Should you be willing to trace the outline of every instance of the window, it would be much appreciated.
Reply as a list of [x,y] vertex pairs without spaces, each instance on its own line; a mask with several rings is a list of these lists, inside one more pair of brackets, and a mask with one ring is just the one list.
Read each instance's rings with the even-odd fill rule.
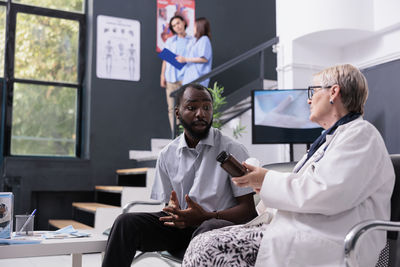
[[77,93],[75,88],[62,87],[58,86],[35,85],[23,83],[14,83],[13,112],[11,134],[11,155],[41,155],[64,156],[75,156],[75,151],[76,130]]
[[85,16],[82,12],[84,0],[13,0],[10,4],[0,2],[0,23],[7,25],[4,29],[0,28],[0,32],[3,36],[0,40],[0,51],[5,48],[6,54],[5,68],[1,63],[0,68],[4,69],[7,100],[2,102],[6,107],[4,134],[4,154],[14,156],[80,157],[81,121],[81,102],[84,61]]
[[17,13],[17,19],[15,45],[15,74],[15,78],[40,80],[47,81],[67,82],[76,83],[77,81],[79,22],[70,20],[21,13]]
[[4,63],[3,65],[4,59],[5,39],[6,12],[6,7],[2,5],[0,5],[0,77],[3,77],[4,73]]
[[77,12],[83,12],[84,8],[83,3],[84,5],[84,0],[71,0],[73,1],[67,0],[13,0],[13,2],[23,4],[42,7],[53,9],[57,9],[61,10]]

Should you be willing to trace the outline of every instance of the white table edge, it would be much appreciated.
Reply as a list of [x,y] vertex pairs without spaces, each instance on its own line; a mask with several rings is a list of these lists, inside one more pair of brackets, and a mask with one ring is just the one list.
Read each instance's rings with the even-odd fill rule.
[[90,237],[73,238],[44,240],[40,243],[36,244],[25,244],[3,245],[0,246],[0,259],[31,257],[50,256],[61,255],[72,255],[72,267],[81,267],[81,255],[87,253],[102,253],[105,251],[107,240],[107,236],[97,233],[93,233]]

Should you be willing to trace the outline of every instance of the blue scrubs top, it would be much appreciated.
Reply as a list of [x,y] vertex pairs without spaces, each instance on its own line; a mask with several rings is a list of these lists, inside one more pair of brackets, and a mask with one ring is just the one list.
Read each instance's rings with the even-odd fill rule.
[[[186,57],[187,55],[188,50],[188,46],[190,42],[193,38],[187,35],[183,38],[181,38],[176,35],[174,35],[167,39],[165,46],[165,48],[169,49],[169,50],[177,55],[183,56]],[[179,81],[182,81],[184,75],[185,67],[180,70],[179,70],[172,65],[170,63],[166,62],[165,77],[166,81],[172,83]]]
[[[185,84],[189,83],[203,75],[211,71],[212,63],[212,49],[210,39],[205,35],[196,40],[193,38],[189,45],[189,51],[187,57],[191,58],[194,57],[203,57],[209,61],[205,63],[187,63],[183,69],[184,71],[184,76],[181,84]],[[210,79],[207,79],[199,83],[206,87],[207,87]]]

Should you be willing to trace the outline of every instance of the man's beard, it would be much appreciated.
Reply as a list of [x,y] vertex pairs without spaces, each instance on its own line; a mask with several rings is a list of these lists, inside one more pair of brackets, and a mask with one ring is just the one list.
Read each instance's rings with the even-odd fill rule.
[[190,135],[192,137],[195,139],[200,140],[205,139],[208,135],[208,134],[213,122],[213,120],[208,124],[207,125],[205,129],[199,132],[200,131],[195,131],[193,128],[194,125],[199,122],[203,122],[207,123],[207,122],[203,120],[199,120],[195,122],[189,123],[188,123],[179,115],[178,117],[181,123],[184,128]]

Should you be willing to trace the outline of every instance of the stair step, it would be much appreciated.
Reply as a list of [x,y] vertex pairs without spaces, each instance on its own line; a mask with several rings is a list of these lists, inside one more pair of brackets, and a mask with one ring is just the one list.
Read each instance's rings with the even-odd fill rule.
[[111,186],[97,185],[99,186],[95,186],[95,190],[104,192],[113,193],[122,193],[123,187],[121,186]]
[[92,229],[94,228],[89,226],[73,220],[62,220],[50,219],[49,222],[50,225],[56,228],[60,229],[67,226],[71,225],[75,228],[73,229]]
[[146,179],[149,168],[132,168],[130,169],[120,169],[116,170],[117,180],[117,185],[120,186],[146,187]]
[[129,159],[135,160],[139,162],[144,161],[153,161],[157,160],[158,154],[159,153],[154,151],[140,150],[130,150],[129,153]]
[[141,174],[146,174],[148,169],[149,168],[133,168],[129,169],[120,169],[116,170],[116,173],[119,175],[124,175]]
[[118,208],[118,206],[109,205],[100,203],[92,202],[74,202],[73,201],[72,206],[78,209],[92,213],[95,213],[97,208]]

